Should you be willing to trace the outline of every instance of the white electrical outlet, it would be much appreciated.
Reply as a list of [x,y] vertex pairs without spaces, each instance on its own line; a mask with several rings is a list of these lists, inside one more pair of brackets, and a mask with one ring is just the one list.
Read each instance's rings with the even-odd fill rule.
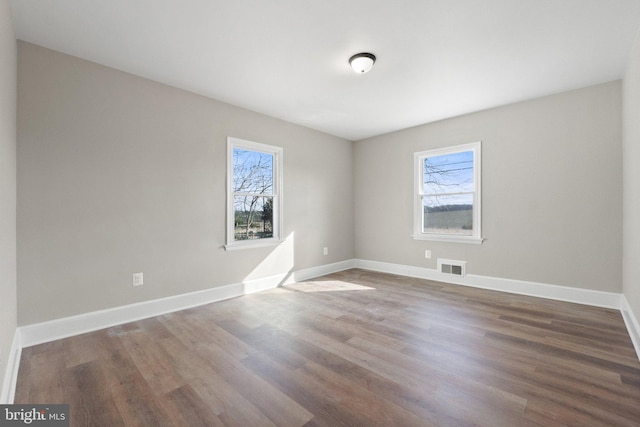
[[142,286],[143,284],[143,273],[134,273],[133,276],[133,286]]
[[323,252],[323,253],[325,256],[328,255],[328,247],[324,247]]
[[427,259],[431,259],[431,251],[429,250],[425,250],[425,258]]

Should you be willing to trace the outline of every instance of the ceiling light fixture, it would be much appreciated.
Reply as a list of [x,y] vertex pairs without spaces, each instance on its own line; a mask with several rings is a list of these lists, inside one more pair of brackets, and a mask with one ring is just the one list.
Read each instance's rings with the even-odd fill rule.
[[349,60],[351,66],[356,73],[361,74],[365,73],[371,70],[376,60],[375,54],[367,53],[359,53],[352,56]]

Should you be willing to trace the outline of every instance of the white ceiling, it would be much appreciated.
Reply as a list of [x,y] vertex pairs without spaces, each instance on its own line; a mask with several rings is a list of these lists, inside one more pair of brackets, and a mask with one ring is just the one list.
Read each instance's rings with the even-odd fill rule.
[[[207,0],[12,0],[17,38],[347,139],[356,140],[449,117],[621,78],[630,48],[640,26],[640,0]],[[348,66],[348,57],[363,50],[379,57],[371,73],[357,76]]]

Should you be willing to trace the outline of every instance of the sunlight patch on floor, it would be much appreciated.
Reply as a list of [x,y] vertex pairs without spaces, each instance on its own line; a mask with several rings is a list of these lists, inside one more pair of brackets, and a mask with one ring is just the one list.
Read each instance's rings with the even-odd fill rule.
[[327,281],[312,281],[296,283],[284,286],[284,288],[290,289],[303,292],[321,292],[344,291],[376,290],[374,288],[365,286],[342,281],[336,280],[331,280]]

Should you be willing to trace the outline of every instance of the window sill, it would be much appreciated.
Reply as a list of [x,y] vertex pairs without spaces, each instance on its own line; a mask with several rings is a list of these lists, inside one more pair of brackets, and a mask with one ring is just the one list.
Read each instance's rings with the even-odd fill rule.
[[441,235],[418,234],[418,235],[415,234],[411,236],[415,240],[423,240],[445,242],[460,243],[477,244],[481,244],[485,239],[478,237],[473,236]]
[[226,251],[231,251],[248,249],[265,247],[276,246],[282,244],[285,240],[273,239],[259,239],[254,240],[247,240],[234,242],[223,246]]

